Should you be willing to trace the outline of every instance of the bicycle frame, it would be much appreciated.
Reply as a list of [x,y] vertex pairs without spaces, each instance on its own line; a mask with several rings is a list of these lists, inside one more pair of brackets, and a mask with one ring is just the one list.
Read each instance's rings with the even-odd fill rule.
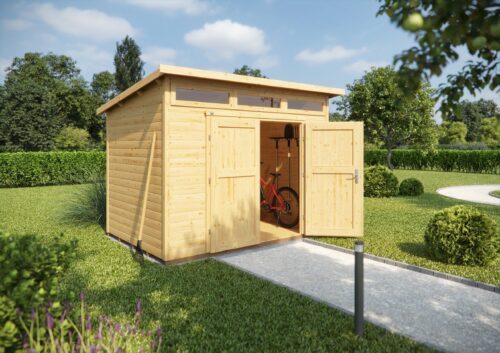
[[[277,192],[277,188],[275,184],[271,182],[267,182],[262,178],[260,178],[261,196],[261,208],[263,205],[267,205],[270,211],[277,210],[281,211],[286,209],[286,207],[283,199],[279,196]],[[273,207],[272,202],[274,195],[278,201],[278,205],[274,206]]]

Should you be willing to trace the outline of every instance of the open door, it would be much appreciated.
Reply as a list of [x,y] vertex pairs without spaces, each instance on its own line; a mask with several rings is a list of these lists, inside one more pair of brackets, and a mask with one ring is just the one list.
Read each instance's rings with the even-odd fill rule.
[[363,236],[363,122],[331,122],[329,123],[305,123],[305,150],[305,235],[314,236]]
[[216,252],[243,247],[260,243],[260,191],[259,187],[260,167],[260,149],[259,145],[260,133],[259,123],[258,119],[229,118],[213,117],[211,131],[211,205],[210,248],[211,252]]

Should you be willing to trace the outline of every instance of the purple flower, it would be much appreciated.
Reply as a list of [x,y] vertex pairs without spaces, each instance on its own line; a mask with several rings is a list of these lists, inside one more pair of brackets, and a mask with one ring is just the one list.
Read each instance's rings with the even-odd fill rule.
[[29,353],[36,353],[36,350],[33,348],[32,347],[29,351]]
[[16,313],[19,317],[22,313],[21,310],[18,306],[16,309]]
[[47,324],[47,326],[49,330],[52,330],[54,326],[54,321],[53,317],[49,314],[47,314],[47,320],[46,318]]
[[120,331],[121,327],[119,323],[115,323],[114,329],[116,330],[114,331]]
[[87,331],[91,331],[92,327],[92,324],[91,319],[89,315],[86,315],[86,321],[85,328]]
[[97,340],[101,340],[102,338],[102,320],[99,324],[98,332],[97,332],[95,337],[96,337]]
[[91,344],[90,351],[92,353],[97,353],[97,347],[93,344],[92,346]]
[[80,300],[83,301],[84,301],[85,297],[84,292],[80,292]]
[[140,315],[141,311],[141,300],[139,299],[136,304],[136,315]]
[[31,319],[33,322],[36,316],[36,312],[35,309],[31,309]]
[[161,328],[159,325],[156,330],[156,335],[157,337],[161,337]]
[[118,347],[116,351],[116,353],[122,353],[122,348],[120,347]]

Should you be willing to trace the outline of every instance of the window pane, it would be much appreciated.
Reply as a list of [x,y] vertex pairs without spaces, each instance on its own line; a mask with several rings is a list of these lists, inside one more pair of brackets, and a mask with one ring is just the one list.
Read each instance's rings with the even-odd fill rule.
[[211,103],[228,104],[229,102],[229,93],[227,92],[200,90],[191,89],[177,88],[176,91],[176,100],[192,101],[207,102]]
[[270,97],[266,97],[246,95],[238,95],[238,104],[241,105],[255,106],[260,107],[264,107],[279,108],[280,106],[281,100],[280,98]]
[[306,110],[313,111],[322,111],[323,109],[323,103],[321,102],[314,101],[294,100],[288,100],[288,109]]

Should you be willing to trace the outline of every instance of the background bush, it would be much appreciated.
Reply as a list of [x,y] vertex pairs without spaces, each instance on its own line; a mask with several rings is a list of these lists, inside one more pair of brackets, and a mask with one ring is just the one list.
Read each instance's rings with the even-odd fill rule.
[[91,223],[97,223],[104,227],[106,222],[106,183],[104,179],[96,177],[96,178],[90,185],[86,185],[74,193],[73,197],[69,200],[66,206],[64,215],[66,219],[72,222]]
[[70,126],[62,128],[58,135],[54,138],[54,145],[57,150],[73,151],[84,150],[89,146],[90,135],[88,131],[84,129]]
[[365,170],[364,179],[364,195],[367,197],[388,197],[395,196],[399,193],[398,184],[398,180],[396,176],[387,168],[381,165],[380,165],[370,167]]
[[[448,150],[440,149],[432,153],[424,153],[418,150],[404,149],[393,150],[392,162],[395,167],[399,169],[430,170],[465,172],[500,174],[500,150]],[[365,162],[368,166],[381,164],[385,164],[387,151],[385,150],[365,150]]]
[[424,191],[424,187],[422,183],[418,179],[414,178],[407,178],[402,181],[399,187],[399,194],[405,196],[417,196],[421,195]]
[[20,344],[22,330],[16,310],[18,310],[27,318],[34,307],[57,298],[60,278],[67,268],[71,259],[75,255],[76,242],[67,243],[61,242],[60,237],[51,243],[44,243],[36,236],[32,235],[12,236],[0,230],[0,346],[9,353],[9,347],[14,347]]
[[499,247],[499,240],[494,221],[487,215],[472,207],[461,205],[446,208],[436,213],[430,221],[425,232],[424,238],[429,253],[439,260],[452,264],[475,265],[485,265],[492,261],[497,255]]
[[45,185],[69,184],[90,182],[94,180],[96,174],[105,175],[106,161],[105,152],[95,151],[82,151],[78,152],[30,152],[0,153],[0,187],[15,187]]

